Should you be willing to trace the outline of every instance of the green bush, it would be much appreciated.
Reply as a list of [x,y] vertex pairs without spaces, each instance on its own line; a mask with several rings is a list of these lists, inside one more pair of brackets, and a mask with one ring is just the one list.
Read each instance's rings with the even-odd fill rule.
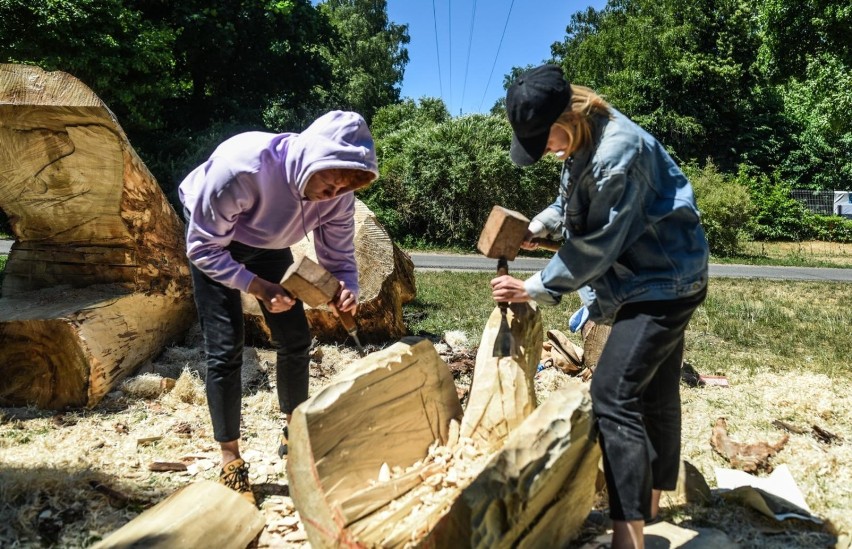
[[[512,131],[504,117],[492,115],[474,115],[442,120],[440,116],[413,114],[418,123],[396,121],[399,128],[395,132],[381,123],[377,145],[381,177],[378,182],[367,189],[361,196],[396,240],[406,245],[424,245],[458,247],[473,250],[483,225],[493,205],[498,204],[532,217],[551,203],[558,191],[559,162],[547,159],[523,170],[512,163],[508,154]],[[395,119],[380,112],[375,116],[379,121]]]
[[812,230],[811,238],[816,240],[834,242],[848,243],[852,242],[852,220],[843,218],[838,216],[831,216],[812,214],[810,225]]
[[717,170],[711,162],[701,169],[694,164],[684,165],[684,171],[691,182],[695,193],[698,207],[701,213],[701,218],[712,254],[725,257],[738,254],[741,250],[742,241],[748,236],[749,221],[753,213],[754,209],[747,187],[735,180],[728,178]]
[[792,197],[790,185],[781,180],[777,173],[770,178],[766,175],[750,176],[743,169],[738,175],[738,179],[748,186],[756,211],[752,219],[752,234],[756,240],[762,240],[801,241],[812,237],[813,233],[811,225],[815,215],[804,205]]

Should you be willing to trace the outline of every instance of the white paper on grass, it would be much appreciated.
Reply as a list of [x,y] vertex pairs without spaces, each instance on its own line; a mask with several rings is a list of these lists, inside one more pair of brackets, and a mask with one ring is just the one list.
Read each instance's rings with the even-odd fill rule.
[[[822,523],[821,519],[813,516],[809,507],[785,463],[775,469],[768,477],[758,477],[739,470],[720,468],[715,468],[717,487],[722,490],[728,490],[740,492],[744,500],[759,510],[779,520],[790,518],[797,518]],[[765,501],[762,495],[754,490],[750,490],[751,494],[747,493],[749,488],[761,490],[792,505],[781,510]]]

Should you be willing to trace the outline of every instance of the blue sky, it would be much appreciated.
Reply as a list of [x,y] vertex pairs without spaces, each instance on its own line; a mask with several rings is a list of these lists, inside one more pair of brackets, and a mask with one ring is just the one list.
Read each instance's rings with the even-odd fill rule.
[[[442,98],[453,115],[488,112],[495,101],[504,95],[503,79],[513,66],[537,65],[550,57],[550,44],[564,39],[566,27],[572,14],[589,6],[600,9],[607,3],[602,0],[433,0],[387,0],[389,20],[399,24],[407,24],[411,41],[408,45],[409,57],[401,90],[402,96],[417,99],[426,96]],[[471,25],[474,8],[475,16]]]

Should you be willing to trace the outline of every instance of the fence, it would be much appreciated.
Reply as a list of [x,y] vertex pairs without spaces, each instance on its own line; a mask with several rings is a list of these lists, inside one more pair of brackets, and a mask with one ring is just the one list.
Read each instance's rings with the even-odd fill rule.
[[852,219],[852,202],[850,202],[850,192],[842,191],[817,191],[796,189],[791,191],[792,197],[802,203],[812,212],[824,215],[838,215]]

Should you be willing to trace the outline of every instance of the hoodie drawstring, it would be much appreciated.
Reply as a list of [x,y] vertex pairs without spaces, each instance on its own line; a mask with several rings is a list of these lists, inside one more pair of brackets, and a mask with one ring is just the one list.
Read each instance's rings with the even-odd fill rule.
[[[301,219],[305,238],[309,240],[309,236],[307,231],[305,218],[303,200],[299,200]],[[316,209],[317,217],[317,226],[316,230],[320,235],[322,232],[322,224],[320,212],[318,208]]]
[[309,239],[308,233],[306,228],[306,224],[304,210],[303,200],[299,200],[301,218],[303,229],[304,234],[306,239]]

